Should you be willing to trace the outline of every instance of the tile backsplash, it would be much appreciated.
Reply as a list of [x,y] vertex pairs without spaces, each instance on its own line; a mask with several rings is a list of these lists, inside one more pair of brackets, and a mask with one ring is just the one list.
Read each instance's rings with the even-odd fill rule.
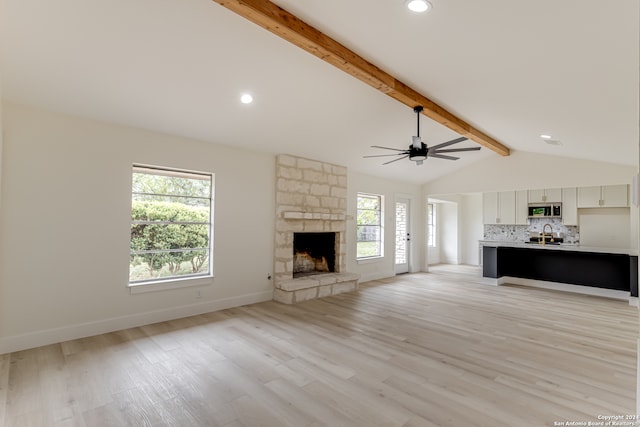
[[564,234],[564,243],[579,243],[579,227],[575,226],[570,226],[564,225],[560,219],[531,218],[529,225],[484,225],[484,240],[495,241],[516,241],[520,242],[529,241],[529,232],[542,232],[544,224],[550,224],[554,233],[559,232]]

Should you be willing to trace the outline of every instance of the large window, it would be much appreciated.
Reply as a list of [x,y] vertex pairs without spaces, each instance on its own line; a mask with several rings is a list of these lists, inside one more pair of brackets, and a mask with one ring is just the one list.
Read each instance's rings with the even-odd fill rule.
[[132,193],[129,284],[141,284],[179,278],[210,276],[212,263],[212,213],[213,175],[208,174],[134,165],[132,175]]
[[428,247],[436,247],[436,211],[435,206],[432,202],[427,205],[427,217]]
[[382,200],[382,196],[358,193],[357,198],[357,259],[383,256],[382,234]]

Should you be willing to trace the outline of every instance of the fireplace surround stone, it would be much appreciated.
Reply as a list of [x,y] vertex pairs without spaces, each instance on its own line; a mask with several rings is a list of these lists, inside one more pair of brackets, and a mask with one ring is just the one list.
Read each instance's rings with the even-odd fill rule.
[[[291,304],[311,299],[358,290],[359,275],[346,272],[347,182],[347,171],[346,167],[288,155],[276,155],[276,211],[274,277],[274,300],[285,303]],[[293,245],[295,232],[336,232],[336,248],[335,271],[297,278],[293,279]]]

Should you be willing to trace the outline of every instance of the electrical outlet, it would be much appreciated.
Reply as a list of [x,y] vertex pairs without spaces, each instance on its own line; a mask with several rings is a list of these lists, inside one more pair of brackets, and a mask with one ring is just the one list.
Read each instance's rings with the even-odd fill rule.
[[196,299],[197,299],[201,298],[202,294],[201,296],[201,290],[197,290],[196,293]]

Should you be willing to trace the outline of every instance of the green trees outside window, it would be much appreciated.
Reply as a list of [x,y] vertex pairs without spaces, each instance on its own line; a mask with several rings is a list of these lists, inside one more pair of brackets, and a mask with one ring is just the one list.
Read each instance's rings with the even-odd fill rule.
[[358,193],[357,198],[357,258],[379,257],[383,255],[382,248],[382,196]]
[[140,283],[181,277],[211,275],[212,209],[212,175],[140,166],[134,166],[132,176],[132,217],[130,247],[130,283]]

